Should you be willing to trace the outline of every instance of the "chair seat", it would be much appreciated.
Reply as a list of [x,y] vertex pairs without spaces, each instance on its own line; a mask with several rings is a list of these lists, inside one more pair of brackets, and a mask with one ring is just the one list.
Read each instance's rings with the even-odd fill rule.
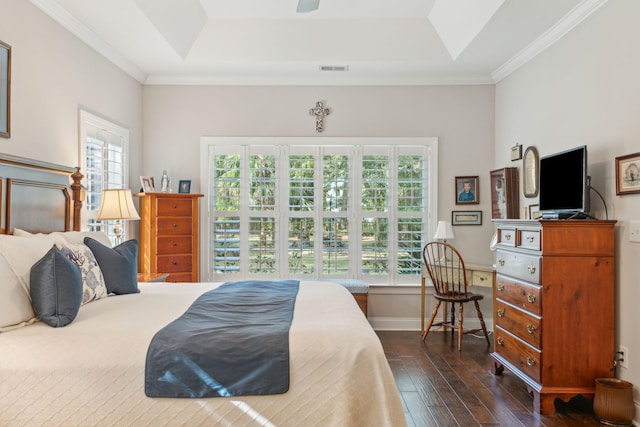
[[433,295],[435,299],[440,300],[445,302],[462,303],[473,301],[478,301],[483,299],[484,297],[483,295],[467,292],[466,295],[464,293],[452,292],[442,294],[435,294]]

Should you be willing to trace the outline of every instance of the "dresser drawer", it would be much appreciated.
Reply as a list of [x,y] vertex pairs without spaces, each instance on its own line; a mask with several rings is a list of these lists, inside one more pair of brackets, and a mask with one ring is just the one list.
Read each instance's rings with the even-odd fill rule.
[[165,281],[174,283],[179,282],[192,282],[193,280],[192,273],[190,272],[188,273],[172,273],[167,277]]
[[515,307],[507,304],[499,300],[495,300],[495,313],[496,325],[508,331],[522,339],[533,346],[539,349],[541,348],[541,319]]
[[475,286],[493,287],[493,272],[487,271],[482,271],[472,270],[470,285]]
[[511,252],[503,250],[498,250],[496,253],[496,269],[498,273],[511,276],[534,283],[540,283],[540,271],[541,259],[539,256],[523,254],[516,252]]
[[541,286],[526,283],[498,274],[496,280],[496,298],[506,301],[516,306],[524,309],[534,314],[541,315]]
[[157,254],[163,254],[190,253],[192,252],[192,236],[168,236],[166,237],[157,237]]
[[541,375],[541,352],[527,344],[498,326],[495,329],[495,351],[507,360],[517,368],[535,381],[540,383]]
[[516,247],[517,233],[515,228],[502,227],[498,229],[498,243],[507,246]]
[[518,240],[520,247],[527,249],[539,251],[541,250],[540,230],[520,230],[520,237]]
[[192,218],[188,217],[184,218],[157,218],[157,236],[165,236],[170,235],[174,236],[179,235],[192,235],[192,224],[193,226]]
[[192,210],[192,199],[174,198],[163,198],[157,200],[157,216],[187,216],[191,217],[193,213]]
[[184,272],[188,272],[192,271],[192,255],[161,255],[157,257],[157,268],[158,272],[167,273]]

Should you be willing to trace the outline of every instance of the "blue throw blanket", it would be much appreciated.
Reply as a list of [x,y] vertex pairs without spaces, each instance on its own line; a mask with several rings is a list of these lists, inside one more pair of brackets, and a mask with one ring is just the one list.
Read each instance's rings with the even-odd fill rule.
[[252,281],[227,283],[200,296],[182,316],[159,331],[152,340],[147,353],[145,373],[145,394],[150,397],[181,397],[194,398],[278,394],[285,393],[289,387],[289,333],[299,281]]

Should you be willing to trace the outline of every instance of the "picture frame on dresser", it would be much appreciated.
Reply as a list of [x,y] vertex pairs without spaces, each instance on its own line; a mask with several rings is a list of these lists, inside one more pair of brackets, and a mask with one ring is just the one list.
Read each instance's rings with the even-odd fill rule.
[[145,193],[150,193],[155,191],[153,178],[149,176],[140,176],[140,179],[142,187],[142,192]]
[[492,219],[519,219],[519,194],[518,171],[516,167],[508,167],[490,171],[491,207]]
[[11,46],[1,41],[0,42],[0,137],[5,138],[10,138],[10,129],[11,79]]
[[191,184],[191,180],[179,180],[178,192],[180,193],[189,194],[190,192]]
[[615,161],[616,181],[616,195],[636,194],[640,193],[640,152],[629,154],[624,156],[616,157]]

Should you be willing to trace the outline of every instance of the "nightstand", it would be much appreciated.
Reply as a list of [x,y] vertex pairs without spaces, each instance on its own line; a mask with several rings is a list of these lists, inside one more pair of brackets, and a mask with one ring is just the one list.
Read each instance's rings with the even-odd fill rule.
[[138,273],[138,282],[165,282],[169,274],[167,273]]

